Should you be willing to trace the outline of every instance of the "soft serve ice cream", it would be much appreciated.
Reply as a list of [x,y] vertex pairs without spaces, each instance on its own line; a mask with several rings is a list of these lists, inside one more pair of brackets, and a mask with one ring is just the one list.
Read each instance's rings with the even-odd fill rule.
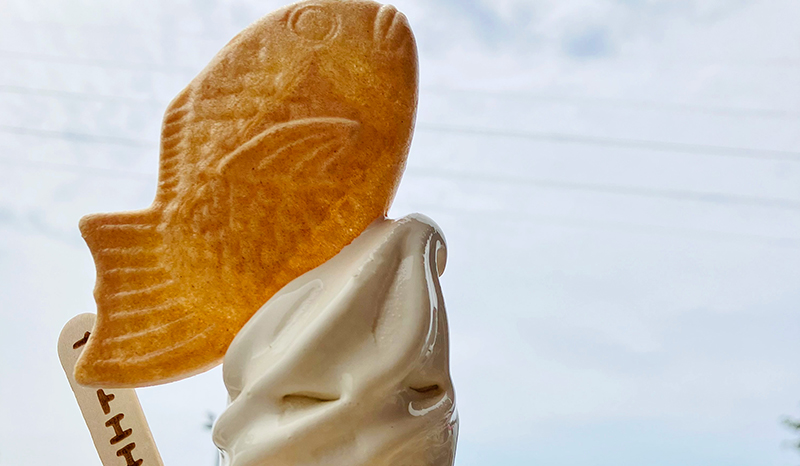
[[231,404],[216,422],[213,435],[227,466],[312,466],[449,466],[453,464],[457,433],[457,419],[453,387],[449,373],[448,332],[443,299],[438,277],[443,271],[446,258],[445,240],[438,226],[425,216],[413,215],[396,221],[379,219],[331,260],[295,279],[273,296],[236,335],[224,359],[223,373]]

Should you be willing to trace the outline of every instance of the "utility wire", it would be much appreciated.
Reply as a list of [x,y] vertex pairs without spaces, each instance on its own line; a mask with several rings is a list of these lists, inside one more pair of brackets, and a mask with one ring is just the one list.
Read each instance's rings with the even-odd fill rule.
[[452,134],[460,134],[533,140],[554,143],[588,145],[602,147],[637,149],[651,151],[696,154],[703,154],[719,156],[790,162],[800,162],[800,152],[782,150],[749,148],[660,141],[629,139],[603,137],[551,132],[513,131],[478,127],[421,123],[417,125],[417,130],[429,132]]
[[170,100],[162,100],[151,98],[143,98],[120,96],[107,95],[92,93],[35,88],[11,85],[4,85],[0,84],[0,93],[10,94],[29,95],[62,99],[71,99],[89,101],[94,101],[116,103],[120,103],[128,105],[149,105],[165,107]]
[[5,157],[0,157],[0,164],[38,170],[42,170],[58,172],[66,172],[116,178],[123,178],[144,181],[155,181],[156,176],[144,173],[131,171],[99,167],[94,167],[75,164],[57,163],[48,161],[34,160],[22,160]]
[[736,195],[712,192],[707,192],[613,185],[528,178],[513,176],[445,170],[427,168],[423,169],[410,167],[406,170],[407,174],[418,177],[429,177],[459,181],[470,181],[506,185],[512,184],[554,190],[593,192],[616,195],[708,203],[747,205],[796,211],[800,211],[800,201],[796,200]]
[[[789,238],[693,229],[678,228],[625,222],[617,222],[575,218],[569,217],[536,215],[523,212],[488,211],[461,209],[432,204],[424,205],[414,204],[416,208],[428,211],[437,211],[459,215],[462,218],[484,221],[488,218],[513,221],[522,221],[571,227],[594,229],[598,228],[637,233],[688,237],[697,239],[769,244],[771,246],[800,249],[800,238]],[[0,164],[15,165],[28,168],[49,170],[61,172],[71,172],[96,176],[109,176],[115,178],[126,178],[147,181],[155,180],[153,175],[128,171],[40,161],[23,161],[0,157]]]
[[[531,222],[594,229],[598,228],[671,236],[682,236],[710,240],[717,240],[765,243],[774,246],[792,248],[800,248],[800,238],[789,238],[693,229],[688,229],[623,222],[604,221],[566,217],[536,215],[523,212],[488,211],[458,209],[437,205],[418,205],[414,206],[427,210],[455,213],[463,217],[484,220],[488,217],[516,221],[522,220]],[[125,178],[143,181],[153,181],[155,176],[144,173],[79,165],[57,163],[42,161],[18,160],[0,156],[0,164],[21,166],[20,167],[61,172],[69,172],[117,178]],[[421,176],[415,169],[411,176]]]
[[[562,103],[573,105],[610,107],[694,113],[702,113],[725,116],[767,119],[782,119],[791,120],[800,119],[800,112],[781,109],[767,109],[732,107],[714,107],[698,105],[640,100],[577,96],[562,96],[538,94],[516,91],[471,90],[439,87],[421,88],[421,92],[437,95],[456,94],[513,100],[521,100]],[[34,88],[10,85],[0,85],[0,93],[44,96],[49,97],[108,102],[126,104],[144,104],[165,106],[169,99],[138,98],[134,97],[102,95],[80,92]]]
[[[537,179],[512,176],[471,173],[469,172],[409,167],[406,171],[406,176],[446,179],[504,185],[514,184],[559,191],[568,191],[591,192],[632,197],[638,197],[730,205],[745,205],[796,211],[800,211],[800,202],[795,200],[735,195],[721,193],[649,188]],[[0,164],[15,165],[27,168],[90,174],[134,179],[146,181],[154,181],[156,176],[124,170],[40,161],[21,160],[1,157]]]
[[43,54],[28,53],[0,50],[0,58],[31,61],[48,62],[68,64],[84,66],[95,66],[103,68],[132,70],[148,72],[169,73],[178,73],[182,74],[191,73],[196,73],[202,68],[196,68],[185,66],[175,66],[147,63],[133,63],[113,60],[75,57],[67,57]]
[[236,30],[191,31],[162,27],[141,27],[128,25],[122,29],[116,25],[92,23],[74,24],[56,21],[37,21],[0,19],[0,26],[23,28],[29,30],[34,28],[43,29],[47,31],[62,29],[68,29],[77,30],[82,33],[86,32],[96,35],[102,34],[119,35],[152,35],[190,38],[194,41],[227,41],[236,34],[236,32],[246,27],[248,23],[244,24]]
[[471,221],[486,222],[488,218],[501,221],[526,222],[585,229],[602,229],[632,233],[706,240],[717,242],[722,241],[738,243],[758,243],[783,248],[800,249],[800,238],[792,237],[779,237],[755,234],[737,233],[700,229],[682,228],[636,223],[597,220],[558,216],[540,215],[520,212],[476,210],[456,208],[432,204],[420,204],[414,203],[412,208],[431,212],[438,212],[457,215],[461,221]]
[[521,90],[511,90],[463,89],[436,86],[421,89],[421,91],[439,95],[454,94],[470,97],[492,98],[517,101],[530,101],[552,103],[563,103],[571,105],[609,107],[693,113],[701,113],[724,116],[769,119],[784,119],[789,120],[800,119],[800,112],[792,110],[744,107],[707,106],[694,104],[618,98],[538,94]]
[[45,130],[4,125],[0,125],[0,132],[26,136],[31,136],[43,138],[60,139],[66,140],[71,142],[86,143],[94,143],[116,145],[132,147],[146,147],[153,148],[158,147],[156,143],[152,141],[120,137],[95,135],[80,133],[60,131]]
[[[800,152],[767,149],[745,148],[684,143],[600,137],[562,133],[522,132],[502,130],[487,128],[419,123],[416,130],[431,132],[525,139],[554,143],[587,145],[602,147],[611,147],[663,152],[713,155],[718,156],[789,162],[800,162]],[[73,142],[114,144],[137,147],[156,147],[155,143],[146,140],[37,129],[0,125],[0,132],[49,138],[65,139]]]
[[[552,102],[563,102],[575,105],[594,105],[630,108],[680,111],[692,113],[704,113],[728,116],[788,119],[800,119],[800,112],[781,109],[768,109],[725,107],[715,107],[678,103],[661,102],[627,99],[573,96],[538,95],[523,91],[473,90],[433,86],[428,88],[423,88],[422,91],[434,94],[466,94],[472,96],[480,95],[488,97],[520,100],[518,99]],[[152,72],[165,72],[194,73],[200,70],[187,66],[176,66],[148,63],[131,63],[122,61],[25,53],[12,51],[0,51],[0,56],[5,58],[95,66]],[[14,92],[7,89],[5,92]]]
[[[155,34],[160,36],[179,37],[187,37],[195,40],[218,41],[224,42],[246,27],[248,23],[227,30],[221,29],[210,31],[187,31],[174,28],[141,27],[128,25],[123,29],[114,25],[96,24],[73,24],[55,21],[32,21],[6,18],[0,20],[0,26],[22,27],[28,30],[35,28],[44,29],[50,31],[54,29],[71,29],[94,34],[130,35],[145,34]],[[617,64],[653,64],[668,68],[716,66],[739,68],[795,68],[800,66],[800,57],[793,56],[773,57],[768,58],[758,57],[738,59],[731,57],[722,59],[718,56],[700,57],[691,57],[684,55],[677,57],[661,56],[654,60],[652,55],[623,55],[606,59]]]

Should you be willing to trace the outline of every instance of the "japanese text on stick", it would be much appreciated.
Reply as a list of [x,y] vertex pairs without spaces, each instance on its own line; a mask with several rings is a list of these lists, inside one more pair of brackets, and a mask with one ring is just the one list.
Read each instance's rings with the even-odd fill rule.
[[[114,445],[119,444],[130,437],[133,433],[133,429],[130,428],[126,429],[122,426],[122,422],[125,417],[124,413],[116,413],[105,422],[105,426],[112,429],[114,434],[109,440],[109,444]],[[144,462],[143,459],[134,459],[133,451],[136,446],[136,442],[128,442],[116,451],[117,457],[124,457],[127,466],[142,466]],[[116,396],[112,393],[107,393],[102,389],[98,389],[96,393],[101,408],[104,414],[108,415],[112,413],[112,408],[111,403]],[[86,332],[83,338],[79,340],[73,345],[73,349],[77,349],[86,344],[90,332]]]

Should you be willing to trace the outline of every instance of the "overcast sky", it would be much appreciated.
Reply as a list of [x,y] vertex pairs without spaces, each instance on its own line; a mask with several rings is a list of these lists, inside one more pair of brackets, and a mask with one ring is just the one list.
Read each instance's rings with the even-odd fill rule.
[[[795,466],[800,457],[786,445],[794,438],[779,422],[785,416],[800,417],[800,55],[799,3],[789,0],[404,0],[395,3],[409,18],[420,49],[421,89],[417,131],[392,216],[421,211],[436,220],[448,235],[449,259],[443,283],[451,327],[452,368],[461,420],[457,466],[497,465],[610,466]],[[94,266],[76,226],[86,213],[143,208],[155,195],[159,131],[165,105],[237,31],[284,2],[247,0],[221,1],[0,0],[0,465],[100,465],[55,353],[60,327],[75,314],[93,311]],[[214,465],[214,449],[204,424],[226,404],[218,369],[182,382],[138,391],[166,465]]]

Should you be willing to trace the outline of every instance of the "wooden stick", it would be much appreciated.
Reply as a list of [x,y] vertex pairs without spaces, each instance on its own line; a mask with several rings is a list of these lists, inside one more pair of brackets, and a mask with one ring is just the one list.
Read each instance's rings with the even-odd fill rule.
[[87,313],[76,316],[67,323],[61,332],[58,343],[58,352],[60,360],[76,398],[102,463],[105,466],[164,466],[135,391],[131,389],[98,389],[79,385],[74,378],[74,369],[76,362],[89,338],[95,322],[96,315]]

